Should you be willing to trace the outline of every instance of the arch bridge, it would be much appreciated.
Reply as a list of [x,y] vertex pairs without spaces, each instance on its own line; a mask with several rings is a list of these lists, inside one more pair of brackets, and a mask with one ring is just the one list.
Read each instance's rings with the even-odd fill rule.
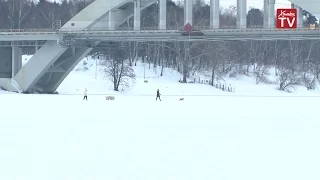
[[[2,55],[0,62],[0,86],[10,91],[27,92],[31,92],[54,93],[58,87],[67,76],[82,59],[98,44],[102,41],[125,40],[155,40],[159,39],[166,40],[186,40],[186,38],[180,30],[170,30],[166,25],[166,16],[167,0],[95,0],[65,24],[57,31],[25,32],[0,32],[0,51]],[[319,34],[319,30],[313,31],[302,29],[302,8],[303,8],[316,15],[320,14],[320,10],[316,8],[320,3],[315,4],[313,0],[290,0],[298,10],[298,30],[294,31],[280,31],[275,29],[275,0],[264,0],[264,26],[257,30],[248,29],[246,25],[247,7],[247,0],[237,0],[237,27],[234,29],[226,29],[219,26],[219,14],[220,0],[210,0],[210,27],[198,30],[203,34],[192,36],[192,40],[211,40],[263,38],[267,39],[278,38],[297,38],[295,39],[317,38]],[[149,30],[142,30],[140,22],[142,9],[146,8],[155,3],[159,3],[159,23],[157,29]],[[22,66],[22,53],[21,46],[28,46],[32,45],[36,47],[36,52],[26,65]],[[192,12],[193,0],[184,0],[184,24],[190,23],[192,26]],[[129,31],[117,28],[132,16],[134,20],[133,29]],[[73,42],[70,47],[63,45],[64,39],[70,37]],[[81,43],[86,40],[90,40],[92,45],[88,46],[82,46]]]

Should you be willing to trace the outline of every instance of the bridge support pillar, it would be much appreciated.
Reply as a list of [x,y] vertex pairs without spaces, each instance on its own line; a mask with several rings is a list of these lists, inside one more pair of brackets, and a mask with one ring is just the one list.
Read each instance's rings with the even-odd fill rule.
[[303,26],[303,9],[300,7],[294,4],[291,4],[291,5],[292,8],[296,8],[297,10],[297,28],[302,28]]
[[190,23],[188,24],[192,25],[193,23],[192,24],[193,8],[193,0],[184,0],[184,24]]
[[19,71],[22,67],[22,49],[19,47],[12,47],[12,77],[14,77]]
[[36,53],[39,49],[39,42],[37,40],[35,43],[35,51]]
[[165,30],[166,28],[166,20],[167,16],[166,18],[167,4],[167,0],[160,0],[159,5],[160,9],[159,10],[159,29],[161,30]]
[[237,0],[237,28],[246,28],[247,26],[247,7],[246,9],[247,4],[247,0]]
[[264,0],[264,28],[275,28],[275,0]]
[[6,82],[2,82],[2,80],[12,78],[14,73],[12,72],[13,68],[13,66],[12,62],[14,58],[12,57],[13,53],[13,49],[10,47],[0,47],[0,55],[1,53],[0,60],[0,86],[3,86],[1,87],[6,88]]
[[219,1],[221,0],[210,0],[210,27],[216,29],[218,29],[220,24],[220,11],[219,7],[220,9],[220,5]]
[[109,26],[109,30],[115,30],[115,17],[114,19],[115,11],[113,10],[111,10],[107,13],[109,13],[108,26],[109,24],[108,28]]
[[267,15],[268,11],[268,3],[269,5],[268,0],[264,0],[263,13],[263,27],[266,28],[268,27],[268,13]]
[[140,26],[140,22],[141,14],[140,16],[141,6],[141,0],[134,0],[134,30],[140,30],[141,24]]

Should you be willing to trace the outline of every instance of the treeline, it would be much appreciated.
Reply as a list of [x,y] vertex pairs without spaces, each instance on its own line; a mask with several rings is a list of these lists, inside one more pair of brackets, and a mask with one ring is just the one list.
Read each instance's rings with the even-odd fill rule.
[[[52,28],[52,23],[56,20],[61,20],[62,25],[69,20],[80,11],[95,0],[63,0],[59,3],[53,2],[46,0],[32,1],[34,0],[0,0],[0,28],[3,29],[38,28]],[[167,27],[183,27],[184,23],[183,24],[184,14],[183,5],[180,0],[177,4],[170,0],[167,0]],[[210,8],[208,4],[205,4],[203,0],[195,0],[195,3],[193,7],[193,26],[210,26]],[[157,2],[142,11],[141,16],[141,27],[158,27],[158,16],[159,8]],[[230,6],[229,8],[221,9],[220,16],[220,26],[236,26],[236,6]],[[253,8],[248,11],[247,20],[248,26],[258,26],[263,24],[263,11]],[[304,11],[304,15],[308,18],[305,24],[316,23],[316,18],[306,11]],[[133,18],[131,18],[129,22],[124,23],[122,26],[132,26]]]
[[56,20],[61,20],[62,25],[69,20],[76,14],[93,1],[94,0],[64,0],[60,3],[52,2],[45,0],[39,0],[39,2],[34,1],[30,0],[0,0],[0,29],[25,29],[48,28],[52,28],[52,23]]
[[[281,40],[275,41],[248,41],[200,42],[149,42],[145,43],[129,42],[116,43],[95,49],[93,53],[94,56],[105,56],[108,65],[112,64],[114,69],[110,70],[110,66],[108,66],[110,72],[124,73],[116,76],[119,79],[126,74],[130,74],[132,71],[131,67],[136,65],[137,61],[142,59],[142,62],[147,63],[146,68],[150,69],[159,66],[163,67],[159,75],[162,76],[164,72],[165,67],[174,69],[180,72],[183,78],[181,82],[187,83],[188,78],[195,77],[195,74],[203,73],[209,77],[211,86],[222,80],[225,76],[235,77],[241,74],[251,76],[255,78],[257,84],[261,82],[270,83],[268,76],[272,74],[278,78],[278,90],[291,91],[298,85],[303,85],[310,90],[315,88],[320,79],[320,41],[315,40],[295,41],[289,40],[287,41]],[[111,78],[115,79],[112,74]],[[125,70],[131,71],[129,73]]]

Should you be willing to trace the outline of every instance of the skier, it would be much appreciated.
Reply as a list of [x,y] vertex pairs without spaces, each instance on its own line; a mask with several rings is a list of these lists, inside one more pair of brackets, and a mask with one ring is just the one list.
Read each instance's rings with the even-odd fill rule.
[[86,99],[87,101],[87,89],[85,88],[84,92],[84,96],[83,100]]
[[157,91],[157,95],[156,102],[159,97],[160,102],[161,100],[160,95],[161,95],[159,91],[159,88]]

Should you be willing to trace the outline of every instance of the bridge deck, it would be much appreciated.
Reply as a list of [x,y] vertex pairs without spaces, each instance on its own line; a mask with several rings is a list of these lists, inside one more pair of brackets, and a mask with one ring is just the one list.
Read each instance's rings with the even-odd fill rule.
[[[184,30],[142,30],[138,31],[134,30],[76,30],[61,31],[51,31],[47,30],[41,31],[20,31],[4,32],[0,30],[0,41],[18,41],[57,40],[61,39],[63,36],[75,39],[94,41],[95,40],[111,41],[120,40],[153,40],[161,40],[165,41],[170,40],[181,40],[188,39],[188,36],[183,36]],[[190,36],[190,39],[194,40],[198,39],[207,40],[213,40],[217,39],[221,40],[242,39],[260,39],[258,38],[267,39],[289,39],[320,39],[320,29],[300,28],[292,30],[286,29],[266,29],[262,28],[232,29],[213,29],[199,28],[199,30],[193,33],[199,32],[201,35]]]

